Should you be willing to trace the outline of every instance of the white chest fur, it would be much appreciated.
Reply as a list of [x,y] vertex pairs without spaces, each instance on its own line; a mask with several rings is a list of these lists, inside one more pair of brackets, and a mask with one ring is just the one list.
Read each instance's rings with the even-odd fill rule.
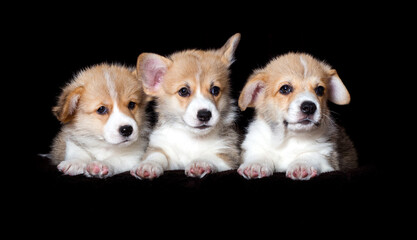
[[169,159],[168,170],[182,169],[191,162],[197,160],[207,160],[212,162],[217,166],[218,170],[222,170],[231,169],[215,155],[226,148],[224,141],[214,134],[199,137],[189,132],[181,127],[165,126],[155,130],[150,137],[150,147],[153,147],[162,149]]
[[[334,149],[334,144],[328,141],[326,134],[322,132],[311,134],[308,133],[289,136],[285,131],[283,126],[274,131],[267,123],[267,122],[261,119],[256,119],[249,127],[245,140],[242,145],[242,149],[244,150],[243,159],[244,163],[251,162],[262,162],[266,161],[274,166],[275,171],[282,172],[286,171],[289,165],[299,158],[300,155],[312,153],[321,156],[325,160],[331,153]],[[323,171],[331,170],[331,168],[327,161],[324,161],[320,164]]]

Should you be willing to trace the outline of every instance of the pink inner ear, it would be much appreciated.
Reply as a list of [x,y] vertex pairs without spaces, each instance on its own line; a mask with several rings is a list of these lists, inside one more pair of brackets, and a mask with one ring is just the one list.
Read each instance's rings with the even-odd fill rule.
[[252,94],[251,103],[255,103],[256,99],[261,91],[263,91],[264,87],[263,84],[258,83],[257,85],[256,83],[256,88],[253,90]]
[[161,64],[158,60],[152,59],[145,63],[144,67],[145,79],[145,83],[148,88],[154,89],[154,90],[158,88],[163,79],[163,75],[164,75],[166,71],[166,67],[162,65]]
[[263,94],[264,90],[265,90],[265,86],[262,81],[257,81],[255,82],[250,84],[245,87],[244,91],[239,100],[239,105],[242,110],[246,109],[249,105],[249,107],[254,107],[255,103],[261,94]]

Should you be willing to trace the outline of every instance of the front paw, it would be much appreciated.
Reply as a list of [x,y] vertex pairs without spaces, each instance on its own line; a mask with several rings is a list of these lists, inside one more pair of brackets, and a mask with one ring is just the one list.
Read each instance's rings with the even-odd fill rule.
[[295,180],[308,180],[312,178],[317,176],[320,173],[317,167],[312,166],[308,164],[296,163],[298,164],[293,164],[287,169],[286,174],[287,177],[292,179]]
[[197,177],[202,178],[206,175],[210,173],[215,172],[217,171],[216,167],[211,163],[206,161],[193,161],[185,167],[185,174],[190,177]]
[[160,176],[163,174],[163,168],[160,164],[153,162],[142,162],[130,171],[131,175],[137,178],[142,179],[147,179],[151,180]]
[[81,161],[61,161],[63,162],[59,163],[57,167],[59,171],[61,171],[63,174],[73,176],[77,175],[84,174],[86,165],[86,163]]
[[274,169],[262,163],[245,163],[240,166],[237,171],[242,176],[246,179],[262,178],[265,177],[273,175],[273,173]]
[[113,175],[112,172],[111,168],[107,165],[101,162],[95,161],[93,161],[86,166],[86,170],[84,174],[88,177],[92,177],[105,178],[110,176]]

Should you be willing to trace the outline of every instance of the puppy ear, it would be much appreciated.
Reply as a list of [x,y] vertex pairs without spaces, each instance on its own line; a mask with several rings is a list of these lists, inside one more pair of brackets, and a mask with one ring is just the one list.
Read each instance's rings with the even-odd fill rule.
[[63,123],[66,123],[72,120],[72,119],[75,115],[78,104],[81,96],[84,90],[84,87],[80,86],[77,87],[69,85],[63,91],[58,100],[57,106],[53,107],[52,111],[59,121]]
[[255,107],[256,103],[258,102],[260,97],[264,94],[266,86],[265,78],[265,74],[261,73],[257,73],[259,74],[252,75],[244,87],[239,97],[238,104],[241,110],[245,111],[247,107]]
[[168,69],[173,62],[169,59],[156,54],[150,53],[143,53],[139,55],[137,62],[137,74],[140,80],[142,81],[145,93],[151,96],[157,95],[161,89],[161,83],[163,82],[164,76]]
[[221,59],[223,63],[224,63],[229,67],[234,61],[234,53],[237,47],[240,40],[240,33],[237,33],[230,37],[223,47],[219,49],[222,55]]
[[344,105],[349,103],[350,101],[350,95],[347,89],[340,78],[339,77],[336,71],[337,70],[332,69],[331,71],[330,69],[330,78],[328,86],[329,90],[329,100],[334,103],[340,105]]

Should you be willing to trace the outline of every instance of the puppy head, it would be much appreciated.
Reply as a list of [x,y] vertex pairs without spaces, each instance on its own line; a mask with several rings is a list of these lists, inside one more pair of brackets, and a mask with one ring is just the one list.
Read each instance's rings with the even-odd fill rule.
[[53,108],[53,112],[60,122],[66,124],[70,124],[74,134],[78,134],[86,137],[90,139],[103,140],[111,144],[122,144],[127,145],[137,140],[139,135],[139,127],[144,121],[145,108],[147,100],[140,83],[136,78],[132,71],[120,65],[115,65],[101,64],[86,69],[78,73],[72,81],[64,88],[62,93],[59,98],[57,105]]
[[228,107],[229,103],[229,67],[233,61],[233,55],[240,39],[240,34],[235,34],[226,43],[222,48],[215,50],[201,51],[203,50],[188,50],[176,53],[167,58],[151,53],[143,53],[138,57],[137,68],[138,75],[142,80],[145,92],[149,95],[157,97],[159,115],[162,121],[174,121],[185,125],[188,129],[197,134],[207,134],[217,124]]
[[340,105],[348,104],[350,101],[350,97],[349,93],[334,69],[328,65],[315,59],[311,56],[307,54],[291,53],[278,57],[271,61],[265,68],[257,70],[251,75],[242,92],[239,98],[239,106],[242,111],[249,107],[255,107],[258,115],[264,118],[269,122],[282,123],[290,130],[299,131],[306,131],[314,129],[321,125],[324,117],[329,117],[329,111],[327,107],[327,100]]

